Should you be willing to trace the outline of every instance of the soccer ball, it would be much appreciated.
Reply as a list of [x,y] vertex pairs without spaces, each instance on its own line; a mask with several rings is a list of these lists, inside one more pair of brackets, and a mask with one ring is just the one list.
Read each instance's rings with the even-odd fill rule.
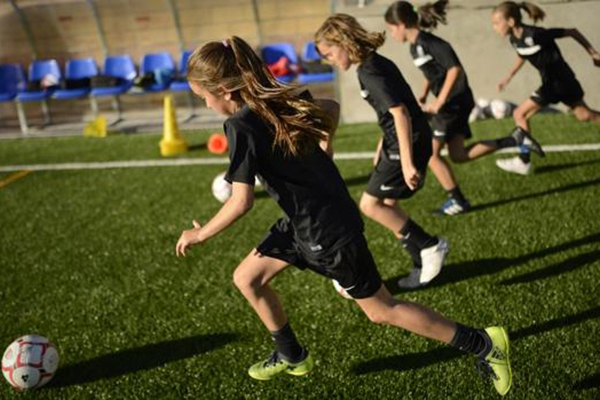
[[37,335],[26,335],[17,339],[9,345],[4,353],[2,360],[2,371],[4,376],[10,384],[18,390],[34,389],[43,386],[51,380],[58,367],[59,361],[58,353],[55,347],[47,338]]
[[510,116],[515,108],[513,104],[509,102],[503,100],[495,99],[490,102],[490,108],[492,116],[496,119],[501,119]]
[[212,192],[215,198],[222,203],[226,202],[231,196],[232,192],[232,185],[224,179],[226,172],[222,172],[215,177],[212,183]]
[[332,283],[337,293],[341,295],[343,297],[347,299],[353,299],[347,292],[339,283],[337,280],[333,279],[332,278]]

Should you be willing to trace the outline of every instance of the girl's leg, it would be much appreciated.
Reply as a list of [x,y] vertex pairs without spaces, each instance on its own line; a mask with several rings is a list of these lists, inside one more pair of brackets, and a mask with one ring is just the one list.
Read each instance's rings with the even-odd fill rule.
[[600,112],[589,108],[585,102],[581,101],[580,103],[572,107],[573,112],[578,120],[584,122],[591,121],[600,124]]
[[443,188],[447,191],[454,189],[457,185],[456,179],[449,164],[441,154],[442,150],[446,143],[433,138],[432,143],[433,152],[428,164],[430,168]]
[[305,349],[300,346],[283,310],[282,306],[276,294],[269,286],[270,280],[287,267],[287,263],[277,259],[261,255],[254,249],[242,262],[234,272],[234,283],[254,309],[263,323],[270,332],[275,345],[276,350],[270,357],[251,366],[248,371],[250,376],[259,380],[268,380],[283,372],[295,375],[303,375],[309,373],[314,365],[313,360]]
[[[521,152],[518,157],[497,160],[496,165],[500,168],[508,172],[517,173],[523,175],[527,175],[531,173],[532,169],[530,161],[530,148],[543,156],[543,152],[540,147],[529,134],[529,119],[542,108],[540,105],[531,99],[528,99],[523,102],[514,110],[513,115],[515,123],[522,131],[517,133],[521,135],[521,140],[517,140],[517,145],[528,144],[532,147],[521,147]],[[521,143],[525,140],[529,143]]]
[[[451,167],[447,160],[440,154],[446,143],[433,139],[432,143],[433,151],[429,163],[430,168],[448,195],[449,199],[444,203],[438,211],[439,214],[448,215],[456,215],[468,211],[470,205],[461,191]],[[450,143],[455,142],[461,144],[461,149],[464,153],[464,135],[455,135],[450,138]],[[456,157],[450,149],[450,157],[454,160]]]
[[370,320],[376,323],[382,323],[405,329],[424,337],[437,340],[469,353],[476,355],[483,366],[483,372],[489,372],[494,380],[494,386],[501,395],[505,395],[509,391],[512,381],[512,376],[509,359],[509,344],[507,332],[501,327],[490,327],[483,330],[474,329],[454,322],[440,314],[420,304],[402,301],[394,298],[382,284],[378,292],[368,298],[356,300],[357,304],[363,310]]
[[413,269],[408,277],[402,278],[398,283],[401,288],[413,288],[425,285],[438,275],[442,267],[445,257],[449,250],[449,246],[447,240],[434,237],[425,232],[420,226],[410,219],[406,213],[398,206],[396,199],[381,199],[364,192],[360,201],[360,209],[367,216],[392,231],[402,246],[409,254],[413,262]]
[[277,331],[283,328],[287,323],[287,318],[284,312],[281,304],[275,292],[270,288],[269,283],[273,277],[289,265],[284,261],[261,255],[255,248],[240,264],[235,271],[233,277],[234,283],[238,289],[248,301],[254,309],[265,326],[270,331]]

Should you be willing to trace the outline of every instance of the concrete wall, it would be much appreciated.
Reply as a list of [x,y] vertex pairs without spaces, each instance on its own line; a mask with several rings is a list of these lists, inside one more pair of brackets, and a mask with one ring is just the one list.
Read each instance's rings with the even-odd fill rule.
[[[496,85],[508,72],[516,58],[516,54],[506,39],[501,38],[493,32],[490,21],[492,6],[498,3],[484,0],[462,1],[451,1],[452,8],[448,11],[448,25],[438,29],[435,33],[452,44],[463,64],[476,98],[500,98],[518,103],[527,98],[540,84],[539,74],[527,63],[514,78],[507,89],[501,93],[496,92]],[[577,27],[600,52],[600,29],[598,28],[600,12],[600,1],[581,1],[559,2],[555,1],[537,1],[547,14],[546,18],[540,25],[544,27]],[[594,66],[589,56],[581,46],[571,38],[558,39],[559,46],[565,58],[576,74],[586,93],[585,98],[587,104],[596,109],[600,109],[600,68]],[[344,73],[338,74],[339,93],[342,105],[342,117],[344,122],[376,121],[375,113],[360,96],[355,68]],[[389,38],[380,50],[381,54],[393,60],[399,67],[415,93],[421,92],[423,75],[413,64],[409,53],[408,44],[403,45]],[[341,1],[335,12],[345,12],[356,16],[366,29],[377,31],[385,30],[383,15],[391,1],[376,1],[367,2],[367,7],[345,6]]]

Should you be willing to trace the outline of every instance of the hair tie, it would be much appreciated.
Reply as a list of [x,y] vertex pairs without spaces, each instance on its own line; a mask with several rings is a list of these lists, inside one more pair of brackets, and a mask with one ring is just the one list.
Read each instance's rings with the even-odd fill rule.
[[229,44],[227,39],[223,39],[222,42],[222,43],[226,48],[229,47]]
[[416,13],[418,13],[418,7],[415,5],[413,5],[413,11]]

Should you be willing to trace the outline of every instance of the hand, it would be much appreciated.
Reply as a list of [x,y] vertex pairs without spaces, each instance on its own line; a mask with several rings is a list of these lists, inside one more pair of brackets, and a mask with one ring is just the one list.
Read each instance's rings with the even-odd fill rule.
[[186,256],[185,250],[193,245],[201,243],[202,241],[199,236],[199,233],[201,229],[201,225],[195,220],[193,220],[193,229],[184,230],[179,239],[176,245],[176,256]]
[[402,170],[405,182],[410,189],[414,191],[418,186],[421,180],[421,176],[419,172],[412,163],[408,164],[402,164]]
[[503,79],[497,86],[497,90],[500,92],[502,92],[509,83],[510,81],[510,79]]
[[443,105],[441,104],[436,100],[436,101],[423,105],[422,106],[422,110],[427,113],[433,114],[437,114]]

